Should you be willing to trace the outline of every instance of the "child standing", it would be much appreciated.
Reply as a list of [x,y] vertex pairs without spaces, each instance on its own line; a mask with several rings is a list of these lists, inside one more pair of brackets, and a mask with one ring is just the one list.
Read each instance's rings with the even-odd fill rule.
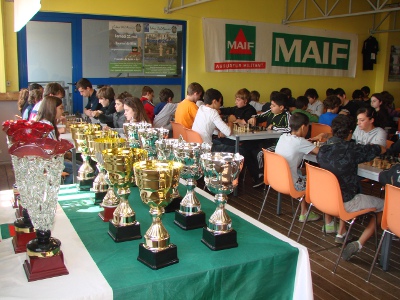
[[[298,168],[304,156],[305,155],[311,152],[317,155],[319,148],[315,147],[311,142],[305,139],[309,129],[309,120],[307,116],[298,112],[292,114],[290,121],[291,133],[285,133],[280,137],[274,152],[284,157],[287,161],[289,165],[292,177],[296,190],[300,191],[304,191],[306,187],[306,178]],[[299,219],[299,222],[304,222],[307,211],[306,203],[302,200],[301,205],[301,211]],[[321,217],[313,212],[311,212],[308,217],[308,221],[315,221]]]

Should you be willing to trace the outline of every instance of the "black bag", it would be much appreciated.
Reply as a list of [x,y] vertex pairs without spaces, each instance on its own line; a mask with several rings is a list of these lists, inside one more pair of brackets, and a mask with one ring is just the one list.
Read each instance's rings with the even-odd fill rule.
[[400,164],[394,164],[390,169],[383,171],[380,173],[379,174],[379,181],[382,185],[389,184],[393,185],[397,187],[400,187]]

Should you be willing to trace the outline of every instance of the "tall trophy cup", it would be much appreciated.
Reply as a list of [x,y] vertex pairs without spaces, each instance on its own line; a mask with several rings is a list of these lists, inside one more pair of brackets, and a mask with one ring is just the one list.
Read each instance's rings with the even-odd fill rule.
[[175,218],[174,223],[185,230],[200,228],[206,226],[205,217],[205,213],[201,210],[201,206],[200,202],[196,196],[194,190],[196,186],[196,182],[203,174],[200,161],[200,157],[202,153],[210,152],[210,148],[207,143],[202,144],[198,143],[182,143],[176,146],[174,152],[177,161],[181,162],[183,166],[180,177],[186,180],[187,193],[183,198],[180,204],[180,208],[175,213]]
[[[18,157],[14,155],[11,155],[12,162],[15,175],[16,184],[14,184],[14,197],[18,208],[16,211],[17,220],[14,222],[14,226],[16,234],[13,237],[12,242],[15,253],[25,252],[27,243],[36,237],[36,233],[26,208],[26,204],[24,200],[28,195],[21,196],[20,192],[17,190],[17,186],[29,186],[30,181],[26,182],[24,180],[30,179],[25,176],[26,171],[22,163],[23,161]],[[53,130],[53,126],[38,122],[30,123],[25,120],[20,120],[16,121],[7,121],[3,123],[3,129],[7,135],[7,143],[9,150],[14,144],[18,143],[22,144],[31,142],[36,139],[46,136]],[[23,193],[27,189],[22,189]]]
[[238,177],[243,165],[243,157],[237,153],[236,154],[220,152],[214,153],[201,154],[201,162],[207,187],[215,196],[214,200],[217,205],[217,208],[210,218],[208,223],[208,227],[203,229],[203,235],[202,242],[213,250],[219,250],[231,248],[238,246],[237,239],[237,233],[232,227],[232,221],[225,209],[225,205],[227,201],[227,194],[231,194],[238,183]]
[[79,182],[79,191],[90,191],[93,185],[94,177],[94,171],[90,164],[89,145],[88,147],[87,137],[88,131],[82,132],[77,131],[76,136],[76,140],[75,140],[82,157],[83,163],[78,170],[78,174],[77,178]]
[[51,237],[51,229],[53,225],[56,210],[61,174],[64,167],[64,153],[74,146],[66,140],[56,141],[52,139],[44,138],[21,144],[15,144],[9,149],[9,153],[16,156],[20,159],[20,166],[24,168],[26,178],[21,181],[28,184],[24,184],[19,187],[21,194],[25,196],[25,203],[29,212],[32,222],[36,230],[36,238],[32,240],[26,245],[27,249],[27,258],[23,265],[28,281],[38,280],[58,276],[65,275],[69,273],[64,264],[63,252],[60,249],[61,243],[58,239]]
[[120,199],[119,203],[113,213],[113,218],[109,223],[109,229],[108,233],[115,242],[122,242],[141,238],[140,227],[140,223],[136,221],[135,213],[129,204],[128,197],[130,193],[130,189],[135,183],[135,179],[133,169],[133,163],[147,159],[147,153],[144,149],[122,148],[115,148],[102,151],[104,163],[104,168],[107,170],[109,179],[113,185],[115,190],[117,190],[117,194]]
[[139,251],[138,260],[153,269],[159,269],[179,262],[177,255],[177,249],[176,245],[170,243],[170,236],[162,222],[162,217],[164,212],[164,208],[172,200],[169,196],[169,192],[174,174],[178,174],[183,165],[179,162],[169,161],[149,160],[135,163],[134,167],[136,182],[139,189],[142,202],[150,207],[150,214],[152,218],[152,223],[144,236],[144,243],[139,244]]
[[[163,139],[156,141],[157,160],[176,160],[175,157],[174,150],[180,143],[184,143],[183,139]],[[165,213],[175,212],[180,207],[180,203],[182,199],[181,194],[180,196],[178,188],[179,182],[179,175],[177,180],[172,180],[171,192],[171,196],[172,200],[165,208]]]
[[[91,159],[97,163],[96,167],[98,171],[98,175],[96,177],[93,182],[93,186],[91,191],[95,192],[95,204],[101,203],[109,191],[110,187],[106,179],[106,176],[104,168],[97,158],[98,155],[101,155],[102,151],[108,149],[125,147],[126,141],[125,139],[105,137],[109,132],[99,131],[101,132],[95,132],[95,135],[87,136],[88,140],[89,152]],[[116,198],[115,193],[113,198]],[[112,192],[114,190],[111,188]]]

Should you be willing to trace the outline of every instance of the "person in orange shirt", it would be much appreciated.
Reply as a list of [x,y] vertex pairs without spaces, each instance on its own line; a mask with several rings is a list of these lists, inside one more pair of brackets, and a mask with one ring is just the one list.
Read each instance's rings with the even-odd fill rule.
[[175,122],[182,124],[185,127],[191,129],[196,115],[197,113],[198,107],[195,103],[201,98],[204,93],[203,87],[197,82],[193,82],[188,86],[187,90],[187,94],[186,98],[179,103],[176,110],[175,115]]

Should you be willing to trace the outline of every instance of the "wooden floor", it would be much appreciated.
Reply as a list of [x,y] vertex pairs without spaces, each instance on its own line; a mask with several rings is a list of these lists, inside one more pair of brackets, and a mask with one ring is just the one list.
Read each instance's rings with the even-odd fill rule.
[[[321,230],[322,220],[308,223],[302,236],[300,243],[308,248],[309,252],[312,274],[314,299],[400,299],[400,258],[399,251],[400,241],[393,241],[389,272],[384,272],[378,265],[374,270],[373,274],[369,283],[365,282],[374,254],[374,241],[370,240],[359,255],[348,262],[341,260],[336,274],[331,274],[340,249],[338,245],[334,243],[334,234],[324,236]],[[290,198],[286,196],[282,196],[282,208],[280,216],[276,214],[277,198],[277,193],[271,189],[266,203],[260,221],[283,234],[287,234],[292,218],[292,208]],[[228,203],[252,217],[257,218],[263,201],[264,193],[264,187],[252,188],[251,178],[247,178],[245,182],[240,183],[238,196],[229,195]],[[14,175],[11,165],[0,165],[0,190],[10,189],[14,181]],[[291,238],[297,239],[301,224],[296,220]],[[357,223],[352,231],[354,236],[358,237],[363,229],[362,223]],[[371,193],[379,197],[379,186],[374,186]],[[200,179],[198,184],[201,188],[204,183]],[[294,209],[298,202],[294,201]],[[378,239],[383,231],[380,230]],[[365,188],[370,189],[368,184]]]

